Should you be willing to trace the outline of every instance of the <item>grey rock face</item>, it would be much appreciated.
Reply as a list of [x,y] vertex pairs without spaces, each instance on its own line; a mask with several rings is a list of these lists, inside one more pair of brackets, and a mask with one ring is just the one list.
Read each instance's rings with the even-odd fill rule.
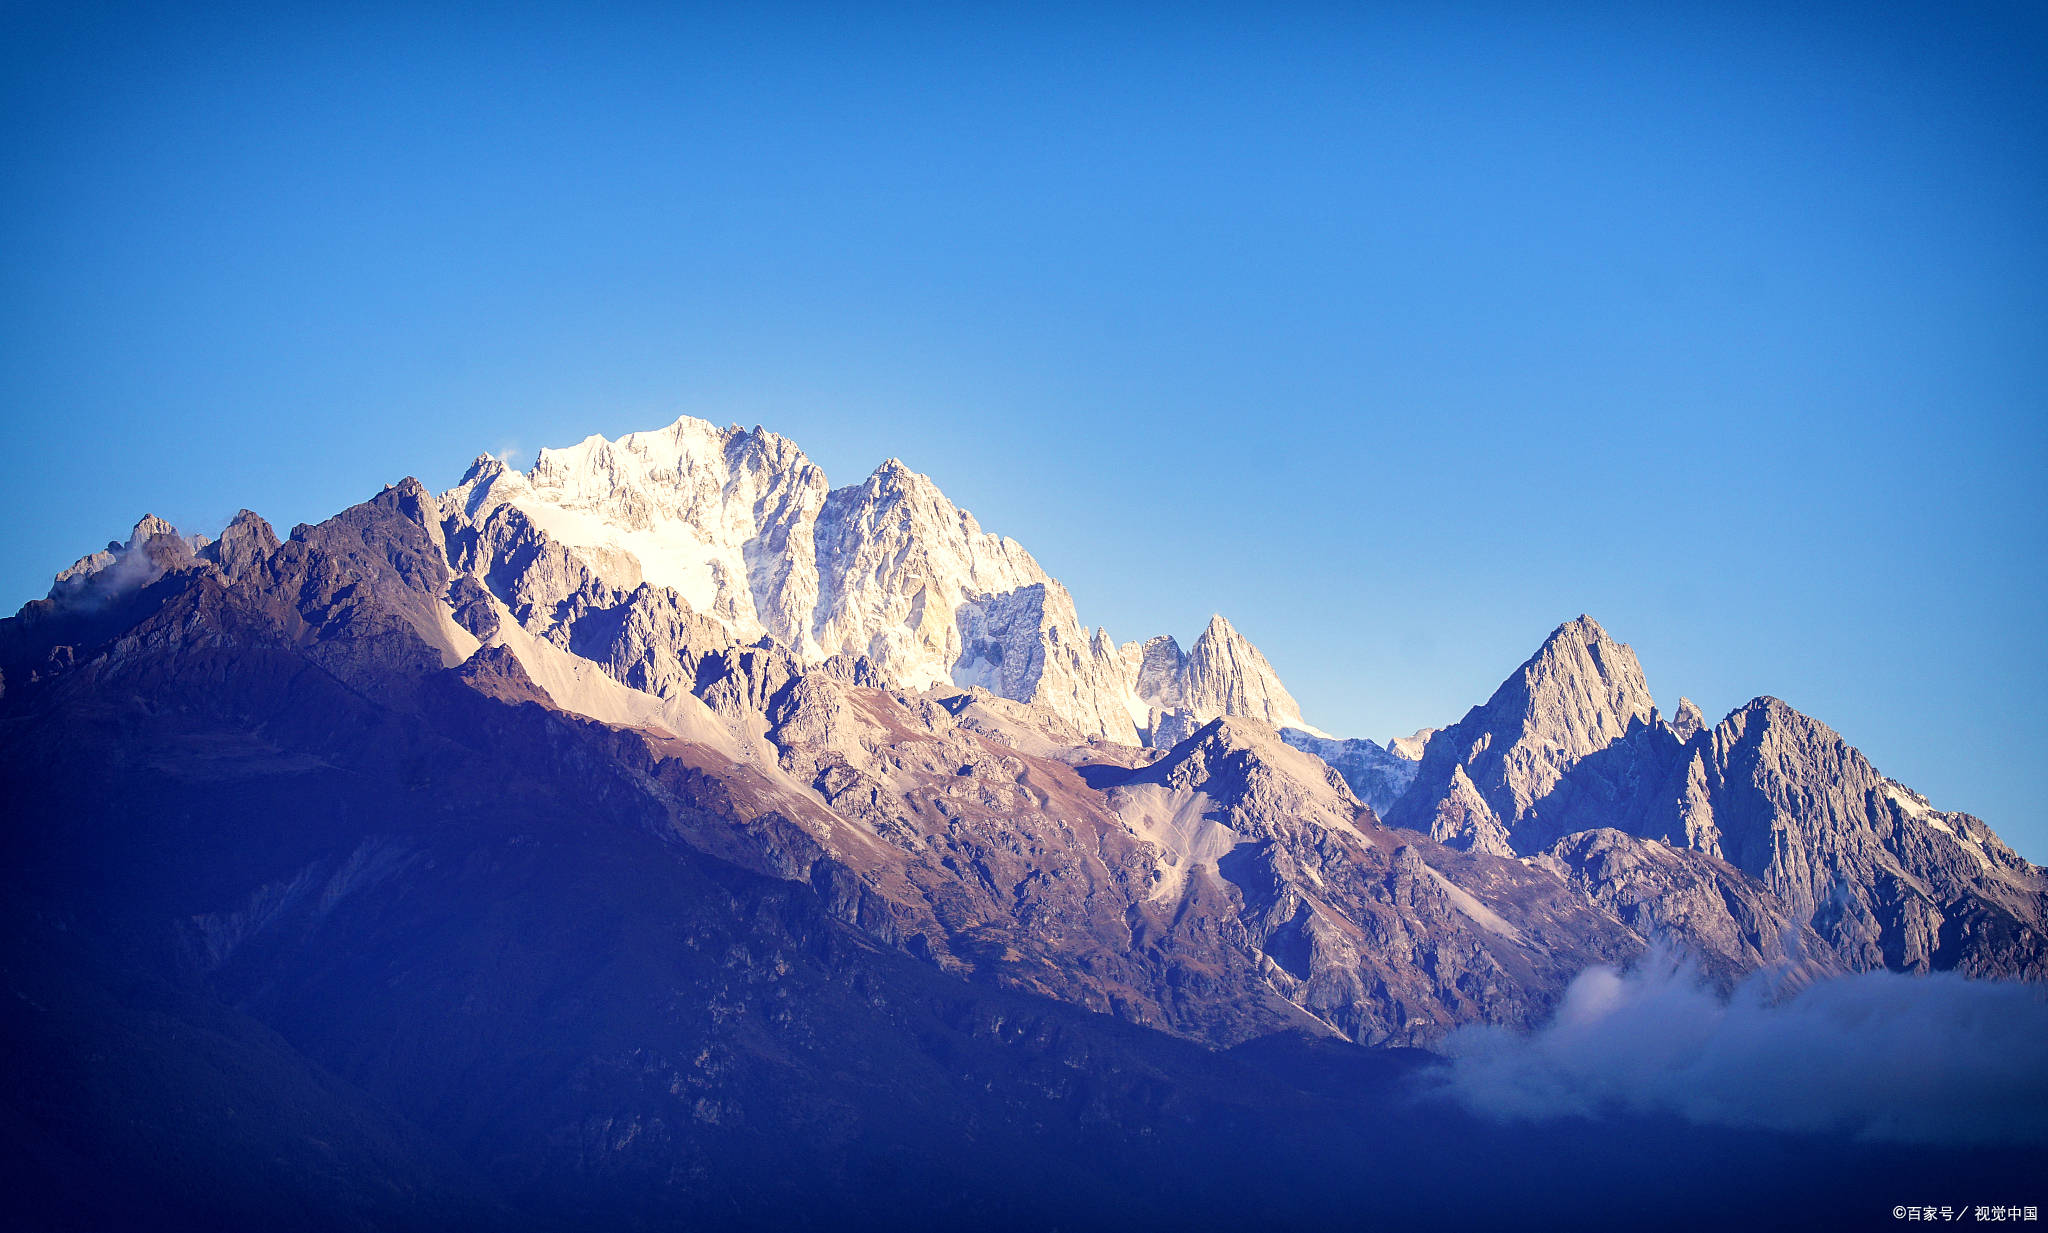
[[1129,644],[1124,650],[1131,667],[1135,693],[1139,699],[1160,710],[1174,711],[1182,708],[1181,677],[1187,658],[1171,635],[1160,635],[1139,643]]
[[[1943,812],[1879,773],[1829,729],[1768,698],[1705,730],[1694,707],[1659,719],[1633,656],[1587,619],[1565,625],[1488,702],[1428,740],[1419,763],[1367,742],[1331,740],[1218,708],[1300,719],[1267,663],[1219,617],[1187,656],[1169,638],[1120,649],[1082,631],[1064,591],[1043,580],[947,598],[933,545],[1002,553],[919,477],[887,468],[855,494],[821,500],[815,531],[822,620],[860,622],[861,592],[930,606],[889,618],[886,637],[818,659],[766,633],[736,640],[733,616],[556,537],[519,503],[433,499],[411,480],[279,544],[252,514],[196,553],[169,528],[145,524],[137,534],[0,629],[8,691],[166,688],[200,688],[252,654],[317,667],[302,688],[399,699],[454,687],[532,718],[537,707],[592,737],[548,789],[584,809],[583,784],[629,782],[668,811],[635,824],[755,873],[809,886],[867,938],[948,972],[1226,1046],[1277,1030],[1308,1030],[1375,1044],[1430,1044],[1460,1023],[1537,1023],[1586,964],[1625,960],[1659,937],[1677,937],[1723,981],[1781,961],[2042,977],[2044,880],[1975,819]],[[903,664],[925,635],[948,643],[948,679],[913,690],[876,663]],[[1152,750],[1136,746],[1101,708],[1147,692]],[[319,729],[324,715],[270,701],[279,719]],[[798,488],[749,479],[740,488],[805,503]],[[652,502],[615,509],[621,525],[663,516]],[[737,475],[753,465],[744,442],[722,465]],[[143,566],[141,584],[116,586],[124,560]]]
[[[1793,929],[1800,954],[1848,968],[1958,969],[1984,975],[2039,977],[2048,942],[2048,877],[2011,852],[1976,818],[1942,812],[1883,775],[1832,730],[1774,699],[1759,698],[1708,730],[1696,706],[1683,699],[1670,723],[1657,716],[1633,656],[1584,618],[1561,628],[1485,705],[1431,740],[1410,791],[1388,810],[1389,819],[1456,847],[1544,859],[1632,927],[1644,922],[1681,937],[1726,970],[1780,958],[1758,928]],[[1615,837],[1620,831],[1657,843],[1640,849]],[[1707,863],[1686,864],[1675,850],[1699,854]],[[1727,881],[1730,869],[1748,879],[1748,890]]]
[[1006,594],[1051,580],[1016,541],[984,533],[971,516],[958,509],[926,478],[891,458],[861,484],[834,490],[826,498],[817,529],[821,599],[812,634],[823,649],[867,654],[887,677],[918,687],[947,680],[962,651],[954,615],[967,596]]
[[1354,793],[1377,812],[1384,812],[1405,793],[1415,778],[1418,764],[1368,739],[1319,737],[1297,729],[1284,729],[1280,736],[1292,747],[1314,754],[1337,770]]
[[514,619],[529,630],[544,635],[564,624],[573,625],[577,614],[592,607],[610,607],[634,588],[611,581],[581,557],[545,534],[516,505],[495,506],[478,523],[448,523],[455,566],[481,579],[491,592],[503,600]]
[[1278,728],[1303,726],[1300,708],[1281,683],[1268,660],[1224,618],[1216,614],[1190,649],[1178,677],[1181,707],[1203,721],[1224,716],[1244,716]]
[[86,555],[56,576],[48,598],[66,603],[100,604],[118,593],[147,586],[170,573],[191,564],[195,554],[189,541],[181,537],[171,524],[152,514],[146,514],[138,521],[125,542],[110,542],[105,550]]
[[1461,765],[1451,768],[1450,781],[1427,819],[1426,831],[1433,839],[1459,849],[1503,856],[1516,855],[1508,829]]
[[448,595],[451,618],[455,623],[481,642],[489,642],[499,633],[502,623],[498,608],[488,590],[472,575],[462,574],[451,580]]
[[1084,729],[1126,744],[1138,744],[1138,728],[1123,702],[1122,665],[1105,635],[1077,643],[1073,631],[1081,629],[1068,594],[1055,584],[1035,583],[997,595],[966,597],[955,611],[960,647],[951,676],[954,684],[983,687],[1002,697],[1033,702],[1070,719]]
[[553,704],[548,695],[535,684],[515,655],[504,645],[483,646],[455,670],[457,676],[465,685],[486,697],[512,704],[532,703],[542,707],[552,708]]
[[1973,973],[2041,977],[2048,950],[2048,882],[2041,870],[2018,857],[1977,818],[1935,810],[1922,798],[1885,777],[1831,729],[1772,697],[1751,702],[1687,744],[1684,758],[1646,808],[1635,829],[1719,854],[1770,888],[1796,920],[1809,921],[1847,966],[1924,970],[1957,967]]
[[1170,748],[1190,738],[1203,724],[1191,711],[1173,709],[1153,712],[1151,726],[1145,743],[1155,748]]
[[808,649],[806,640],[819,600],[814,527],[828,489],[824,475],[791,441],[758,429],[732,435],[724,447],[727,472],[726,504],[746,508],[751,501],[749,532],[740,544],[746,571],[746,591],[767,635],[800,654]]
[[296,527],[276,551],[244,572],[234,588],[252,601],[260,597],[295,643],[308,646],[342,680],[365,683],[457,666],[474,650],[449,616],[444,598],[455,575],[448,562],[449,548],[434,501],[417,480],[407,478],[368,501],[319,524]]
[[[1600,956],[1628,953],[1638,940],[1609,917],[1587,909],[1549,874],[1393,837],[1326,764],[1283,743],[1272,729],[1253,720],[1213,720],[1154,763],[1096,777],[1125,827],[1145,840],[1156,862],[1141,905],[1147,913],[1169,913],[1164,937],[1193,956],[1197,937],[1251,961],[1264,984],[1326,1025],[1364,1042],[1425,1043],[1456,1021],[1529,1022],[1561,988],[1562,972]],[[1530,944],[1539,935],[1553,939],[1550,950]]]
[[1765,965],[1801,964],[1808,973],[1823,970],[1831,964],[1833,950],[1764,885],[1710,855],[1602,827],[1560,839],[1535,860],[1646,939],[1671,939],[1696,957],[1724,986]]
[[[1390,821],[1427,830],[1440,802],[1466,793],[1454,780],[1460,771],[1519,850],[1530,850],[1571,829],[1567,818],[1539,819],[1537,807],[1575,765],[1651,725],[1654,713],[1651,696],[1632,651],[1611,639],[1593,619],[1583,616],[1556,629],[1539,650],[1481,706],[1430,739],[1418,769],[1414,788],[1390,813]],[[1474,826],[1470,834],[1488,833],[1491,828]],[[1461,811],[1470,813],[1470,802],[1461,802]]]
[[619,683],[666,700],[688,695],[696,688],[698,664],[705,655],[730,645],[731,637],[723,623],[693,611],[674,590],[641,582],[624,588],[611,581],[582,554],[573,552],[539,529],[519,506],[504,504],[489,507],[478,522],[457,513],[444,519],[451,565],[462,574],[449,595],[453,618],[482,640],[498,632],[497,601],[511,618],[533,635],[595,664]]
[[280,542],[269,523],[249,510],[241,509],[229,524],[218,540],[201,550],[198,555],[215,564],[230,582],[237,580],[278,550]]
[[1418,763],[1425,753],[1428,742],[1440,730],[1436,728],[1423,728],[1408,736],[1393,738],[1387,742],[1386,747],[1388,751],[1405,760]]
[[1688,698],[1681,697],[1674,713],[1669,722],[1674,734],[1682,741],[1690,741],[1696,734],[1707,726],[1705,718],[1699,707]]
[[1149,745],[1168,748],[1210,720],[1227,716],[1253,718],[1276,728],[1309,731],[1298,706],[1264,656],[1221,615],[1215,615],[1185,655],[1171,636],[1159,636],[1140,644],[1126,644],[1121,653],[1136,699],[1148,707],[1152,715]]
[[579,613],[569,628],[567,649],[597,664],[622,684],[665,699],[696,692],[703,660],[731,646],[722,625],[689,609],[674,591],[643,584],[606,607],[592,607]]

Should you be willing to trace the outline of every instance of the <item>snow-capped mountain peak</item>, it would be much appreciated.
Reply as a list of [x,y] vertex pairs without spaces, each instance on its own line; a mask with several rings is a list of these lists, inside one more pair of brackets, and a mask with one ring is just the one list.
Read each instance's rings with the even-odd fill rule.
[[[834,489],[794,442],[760,428],[723,427],[687,416],[664,428],[542,451],[526,473],[484,455],[442,500],[444,515],[480,527],[514,509],[532,530],[497,535],[537,562],[533,533],[565,550],[595,584],[623,595],[644,584],[674,593],[686,611],[717,622],[736,643],[768,637],[806,663],[865,661],[871,677],[902,689],[980,685],[1001,696],[1042,705],[1086,733],[1137,744],[1168,715],[1166,734],[1227,714],[1313,732],[1263,656],[1219,615],[1184,656],[1172,639],[1154,639],[1135,655],[1081,624],[1071,596],[1017,541],[985,530],[926,476],[891,456],[859,483]],[[570,641],[556,626],[603,602],[601,596],[522,607],[535,633]],[[556,598],[579,590],[571,579],[526,590]]]

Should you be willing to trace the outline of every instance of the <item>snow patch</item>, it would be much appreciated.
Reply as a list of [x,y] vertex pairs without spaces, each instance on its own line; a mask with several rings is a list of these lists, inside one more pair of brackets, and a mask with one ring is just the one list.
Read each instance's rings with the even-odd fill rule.
[[[645,584],[672,589],[693,611],[720,623],[738,643],[771,635],[809,667],[837,654],[866,657],[878,677],[895,688],[974,687],[1044,708],[1089,732],[1127,743],[1152,724],[1156,700],[1143,696],[1135,663],[1099,629],[1091,639],[1065,591],[1015,540],[986,532],[925,477],[890,459],[860,484],[828,490],[824,474],[791,443],[767,431],[725,427],[685,415],[666,427],[609,440],[596,434],[566,448],[541,450],[525,474],[496,457],[482,457],[442,504],[478,523],[501,504],[515,506],[540,533],[578,557],[596,576],[624,590]],[[1318,736],[1257,649],[1217,616],[1181,666],[1197,721],[1238,713]]]
[[1953,827],[1923,797],[1893,780],[1886,779],[1881,787],[1885,794],[1899,809],[1903,815],[1947,836],[1960,847],[1969,853],[1985,871],[1994,871],[1994,865],[1976,838]]

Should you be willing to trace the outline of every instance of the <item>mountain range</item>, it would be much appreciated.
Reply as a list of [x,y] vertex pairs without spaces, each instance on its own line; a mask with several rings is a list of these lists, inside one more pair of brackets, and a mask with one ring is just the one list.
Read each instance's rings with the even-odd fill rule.
[[[896,459],[840,489],[788,439],[686,418],[666,428],[541,452],[528,472],[482,456],[442,495],[410,479],[287,537],[247,510],[211,540],[145,516],[126,539],[84,556],[0,629],[0,783],[8,800],[8,1034],[20,1056],[5,1123],[39,1221],[88,1227],[146,1212],[204,1227],[317,1211],[316,1225],[643,1226],[693,1212],[714,1225],[1137,1223],[1191,1211],[1324,1212],[1366,1186],[1420,1219],[1455,1198],[1393,1183],[1431,1169],[1424,1131],[1486,1148],[1518,1195],[1555,1185],[1561,1145],[1605,1159],[1663,1135],[1704,1161],[1749,1150],[1736,1140],[1636,1121],[1539,1146],[1389,1096],[1461,1027],[1538,1028],[1583,972],[1676,946],[1722,991],[1770,974],[1784,989],[1879,969],[2035,982],[2048,976],[2048,878],[1973,816],[1937,809],[1809,715],[1762,696],[1712,724],[1686,699],[1661,712],[1633,653],[1588,616],[1565,622],[1456,724],[1383,743],[1314,728],[1264,656],[1219,614],[1185,650],[1170,635],[1115,643],[1017,541],[993,534]],[[1631,1224],[1645,1193],[1682,1183],[1640,1161],[1619,1167],[1607,1216]],[[1880,1149],[1803,1146],[1837,1154],[1842,1185],[1898,1168]],[[1354,1112],[1366,1104],[1425,1138],[1392,1152]],[[1766,1186],[1758,1211],[1803,1211]],[[261,1143],[253,1184],[230,1181]]]

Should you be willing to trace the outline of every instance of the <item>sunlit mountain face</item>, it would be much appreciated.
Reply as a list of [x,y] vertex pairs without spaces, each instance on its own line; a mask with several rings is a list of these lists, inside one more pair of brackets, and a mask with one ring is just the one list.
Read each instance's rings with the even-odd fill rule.
[[689,420],[542,453],[528,472],[483,457],[444,495],[409,479],[286,538],[247,510],[211,541],[145,516],[128,539],[88,554],[0,628],[0,788],[4,817],[7,1203],[33,1228],[1209,1228],[1319,1223],[1641,1228],[1877,1224],[1910,1203],[2025,1204],[2048,1162],[2048,879],[1974,816],[1938,809],[1814,718],[1762,696],[1715,722],[1682,698],[1664,710],[1630,649],[1588,616],[1567,621],[1456,724],[1388,742],[1316,728],[1262,653],[1220,615],[1193,639],[1089,627],[1058,580],[899,461],[840,488],[784,437]]

